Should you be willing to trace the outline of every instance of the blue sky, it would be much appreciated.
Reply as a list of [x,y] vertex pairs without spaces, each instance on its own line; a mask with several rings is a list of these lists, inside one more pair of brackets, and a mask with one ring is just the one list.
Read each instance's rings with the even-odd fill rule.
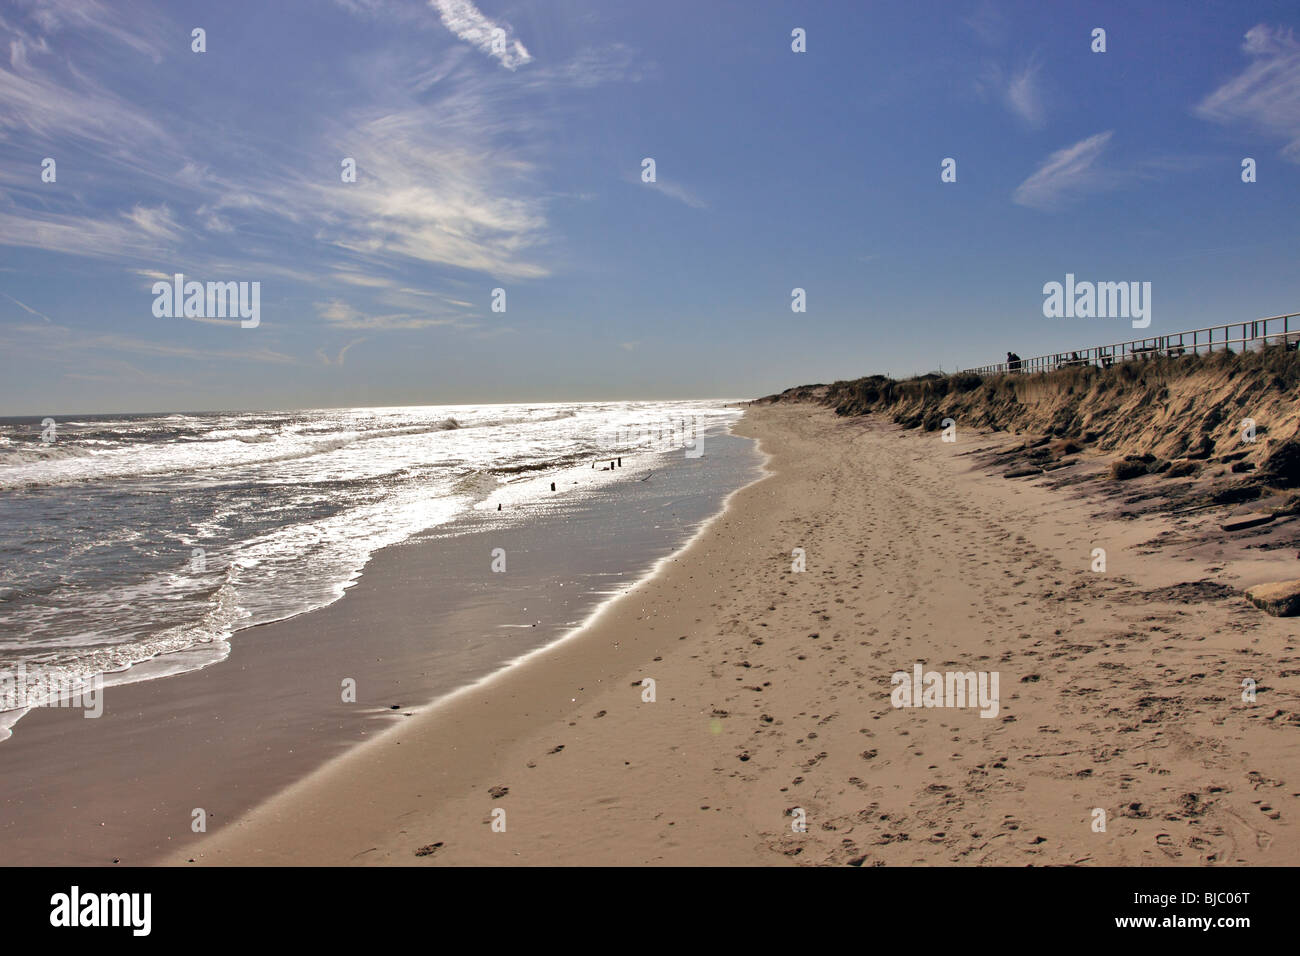
[[[753,397],[805,382],[962,366],[1137,337],[1126,319],[1044,319],[1042,284],[1065,279],[1152,282],[1152,334],[1300,310],[1300,12],[1293,3],[843,3],[365,0],[194,3],[0,0],[0,414],[687,397]],[[261,282],[261,325],[153,316],[152,283],[180,271],[190,280]],[[1242,158],[1256,159],[1258,182],[1241,182]],[[956,159],[957,182],[939,181],[943,158]],[[342,158],[356,159],[357,182],[341,182]],[[791,312],[792,288],[806,289],[807,312]],[[641,182],[642,158],[655,158],[657,182]],[[791,51],[793,28],[805,29],[807,52]],[[1091,52],[1095,27],[1106,29],[1106,53]],[[206,30],[206,53],[192,52],[193,28]],[[492,312],[492,289],[506,290],[506,312]],[[56,160],[56,182],[41,181],[44,158]]]

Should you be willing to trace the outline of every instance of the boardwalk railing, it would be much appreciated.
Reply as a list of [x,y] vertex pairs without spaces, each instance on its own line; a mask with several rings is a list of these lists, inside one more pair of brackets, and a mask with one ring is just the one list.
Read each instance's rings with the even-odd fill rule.
[[1294,331],[1289,328],[1291,320],[1300,318],[1300,312],[1248,321],[1156,336],[1073,351],[1048,354],[965,370],[980,375],[1001,374],[1012,372],[1044,372],[1074,366],[1094,365],[1105,368],[1120,362],[1157,356],[1176,356],[1231,349],[1235,344],[1243,352],[1253,345],[1284,345],[1289,349],[1296,349],[1300,341],[1300,321]]

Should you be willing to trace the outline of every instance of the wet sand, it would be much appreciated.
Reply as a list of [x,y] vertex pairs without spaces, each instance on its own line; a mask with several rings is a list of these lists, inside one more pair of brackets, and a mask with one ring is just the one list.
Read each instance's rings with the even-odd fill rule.
[[[1296,772],[1300,765],[1300,619],[1269,618],[1231,592],[1184,584],[1213,578],[1237,586],[1294,575],[1290,552],[1254,558],[1244,579],[1211,548],[1153,546],[1178,524],[1157,514],[1125,518],[1089,491],[1007,480],[981,466],[975,451],[1007,445],[1007,436],[963,433],[955,445],[871,419],[839,419],[822,407],[753,407],[735,432],[757,437],[770,457],[770,476],[743,489],[691,545],[565,641],[390,728],[164,861],[228,864],[427,864],[1294,865],[1300,861]],[[890,677],[919,663],[927,670],[998,673],[999,711],[990,719],[974,708],[894,708]],[[1108,551],[1105,573],[1090,570],[1097,546]],[[1242,701],[1244,678],[1257,680],[1258,700]],[[794,548],[806,552],[806,571],[792,570]],[[381,614],[365,623],[377,632],[388,625]]]
[[[204,810],[208,833],[223,831],[239,815],[395,723],[414,720],[429,703],[568,633],[611,595],[625,589],[690,537],[703,519],[719,510],[722,495],[757,476],[759,459],[750,440],[711,435],[703,458],[670,457],[644,482],[630,477],[587,495],[548,494],[534,504],[471,515],[404,544],[378,552],[342,599],[320,610],[234,634],[229,657],[206,668],[162,679],[104,688],[104,715],[89,721],[76,709],[33,709],[16,724],[12,738],[0,743],[0,865],[138,865],[185,849],[200,837],[192,829],[195,808]],[[343,679],[356,681],[356,703],[343,701]],[[505,572],[491,571],[495,548],[505,551]]]

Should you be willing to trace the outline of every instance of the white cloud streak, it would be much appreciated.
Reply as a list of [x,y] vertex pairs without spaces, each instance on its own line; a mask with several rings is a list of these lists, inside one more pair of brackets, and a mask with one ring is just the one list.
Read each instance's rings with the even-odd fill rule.
[[343,367],[347,352],[355,346],[363,343],[368,340],[363,337],[350,341],[339,350],[335,358],[331,359],[322,347],[316,350],[316,355],[323,365]]
[[1081,194],[1105,186],[1105,179],[1096,166],[1097,161],[1105,150],[1113,135],[1113,131],[1107,131],[1087,138],[1051,154],[1045,162],[1013,192],[1013,201],[1021,205],[1041,209],[1051,209]]
[[34,309],[21,301],[5,293],[1,293],[8,299],[30,314],[38,317],[49,323],[53,323],[52,319],[44,313]]
[[460,320],[455,317],[420,315],[409,313],[381,314],[367,314],[338,299],[314,303],[315,310],[323,322],[334,328],[377,331],[408,330],[458,324]]
[[500,26],[481,13],[470,0],[430,0],[430,5],[438,11],[444,26],[461,40],[468,43],[495,59],[508,69],[514,70],[533,59],[520,41],[512,37],[508,26]]
[[1203,99],[1195,109],[1196,114],[1205,119],[1226,124],[1243,123],[1284,139],[1283,157],[1300,164],[1300,44],[1290,29],[1274,28],[1259,24],[1246,33],[1242,50],[1251,60],[1247,68]]

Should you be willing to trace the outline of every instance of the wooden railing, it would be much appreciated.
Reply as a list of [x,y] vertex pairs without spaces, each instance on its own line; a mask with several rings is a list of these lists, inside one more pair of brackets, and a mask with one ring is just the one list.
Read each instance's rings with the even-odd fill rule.
[[1244,352],[1252,346],[1279,345],[1295,350],[1300,342],[1300,322],[1294,333],[1289,327],[1291,319],[1300,318],[1299,312],[1248,321],[1156,336],[1073,351],[1042,355],[964,370],[982,375],[1041,372],[1076,366],[1092,365],[1104,368],[1119,362],[1162,356],[1173,357],[1217,350],[1231,350],[1234,345]]

